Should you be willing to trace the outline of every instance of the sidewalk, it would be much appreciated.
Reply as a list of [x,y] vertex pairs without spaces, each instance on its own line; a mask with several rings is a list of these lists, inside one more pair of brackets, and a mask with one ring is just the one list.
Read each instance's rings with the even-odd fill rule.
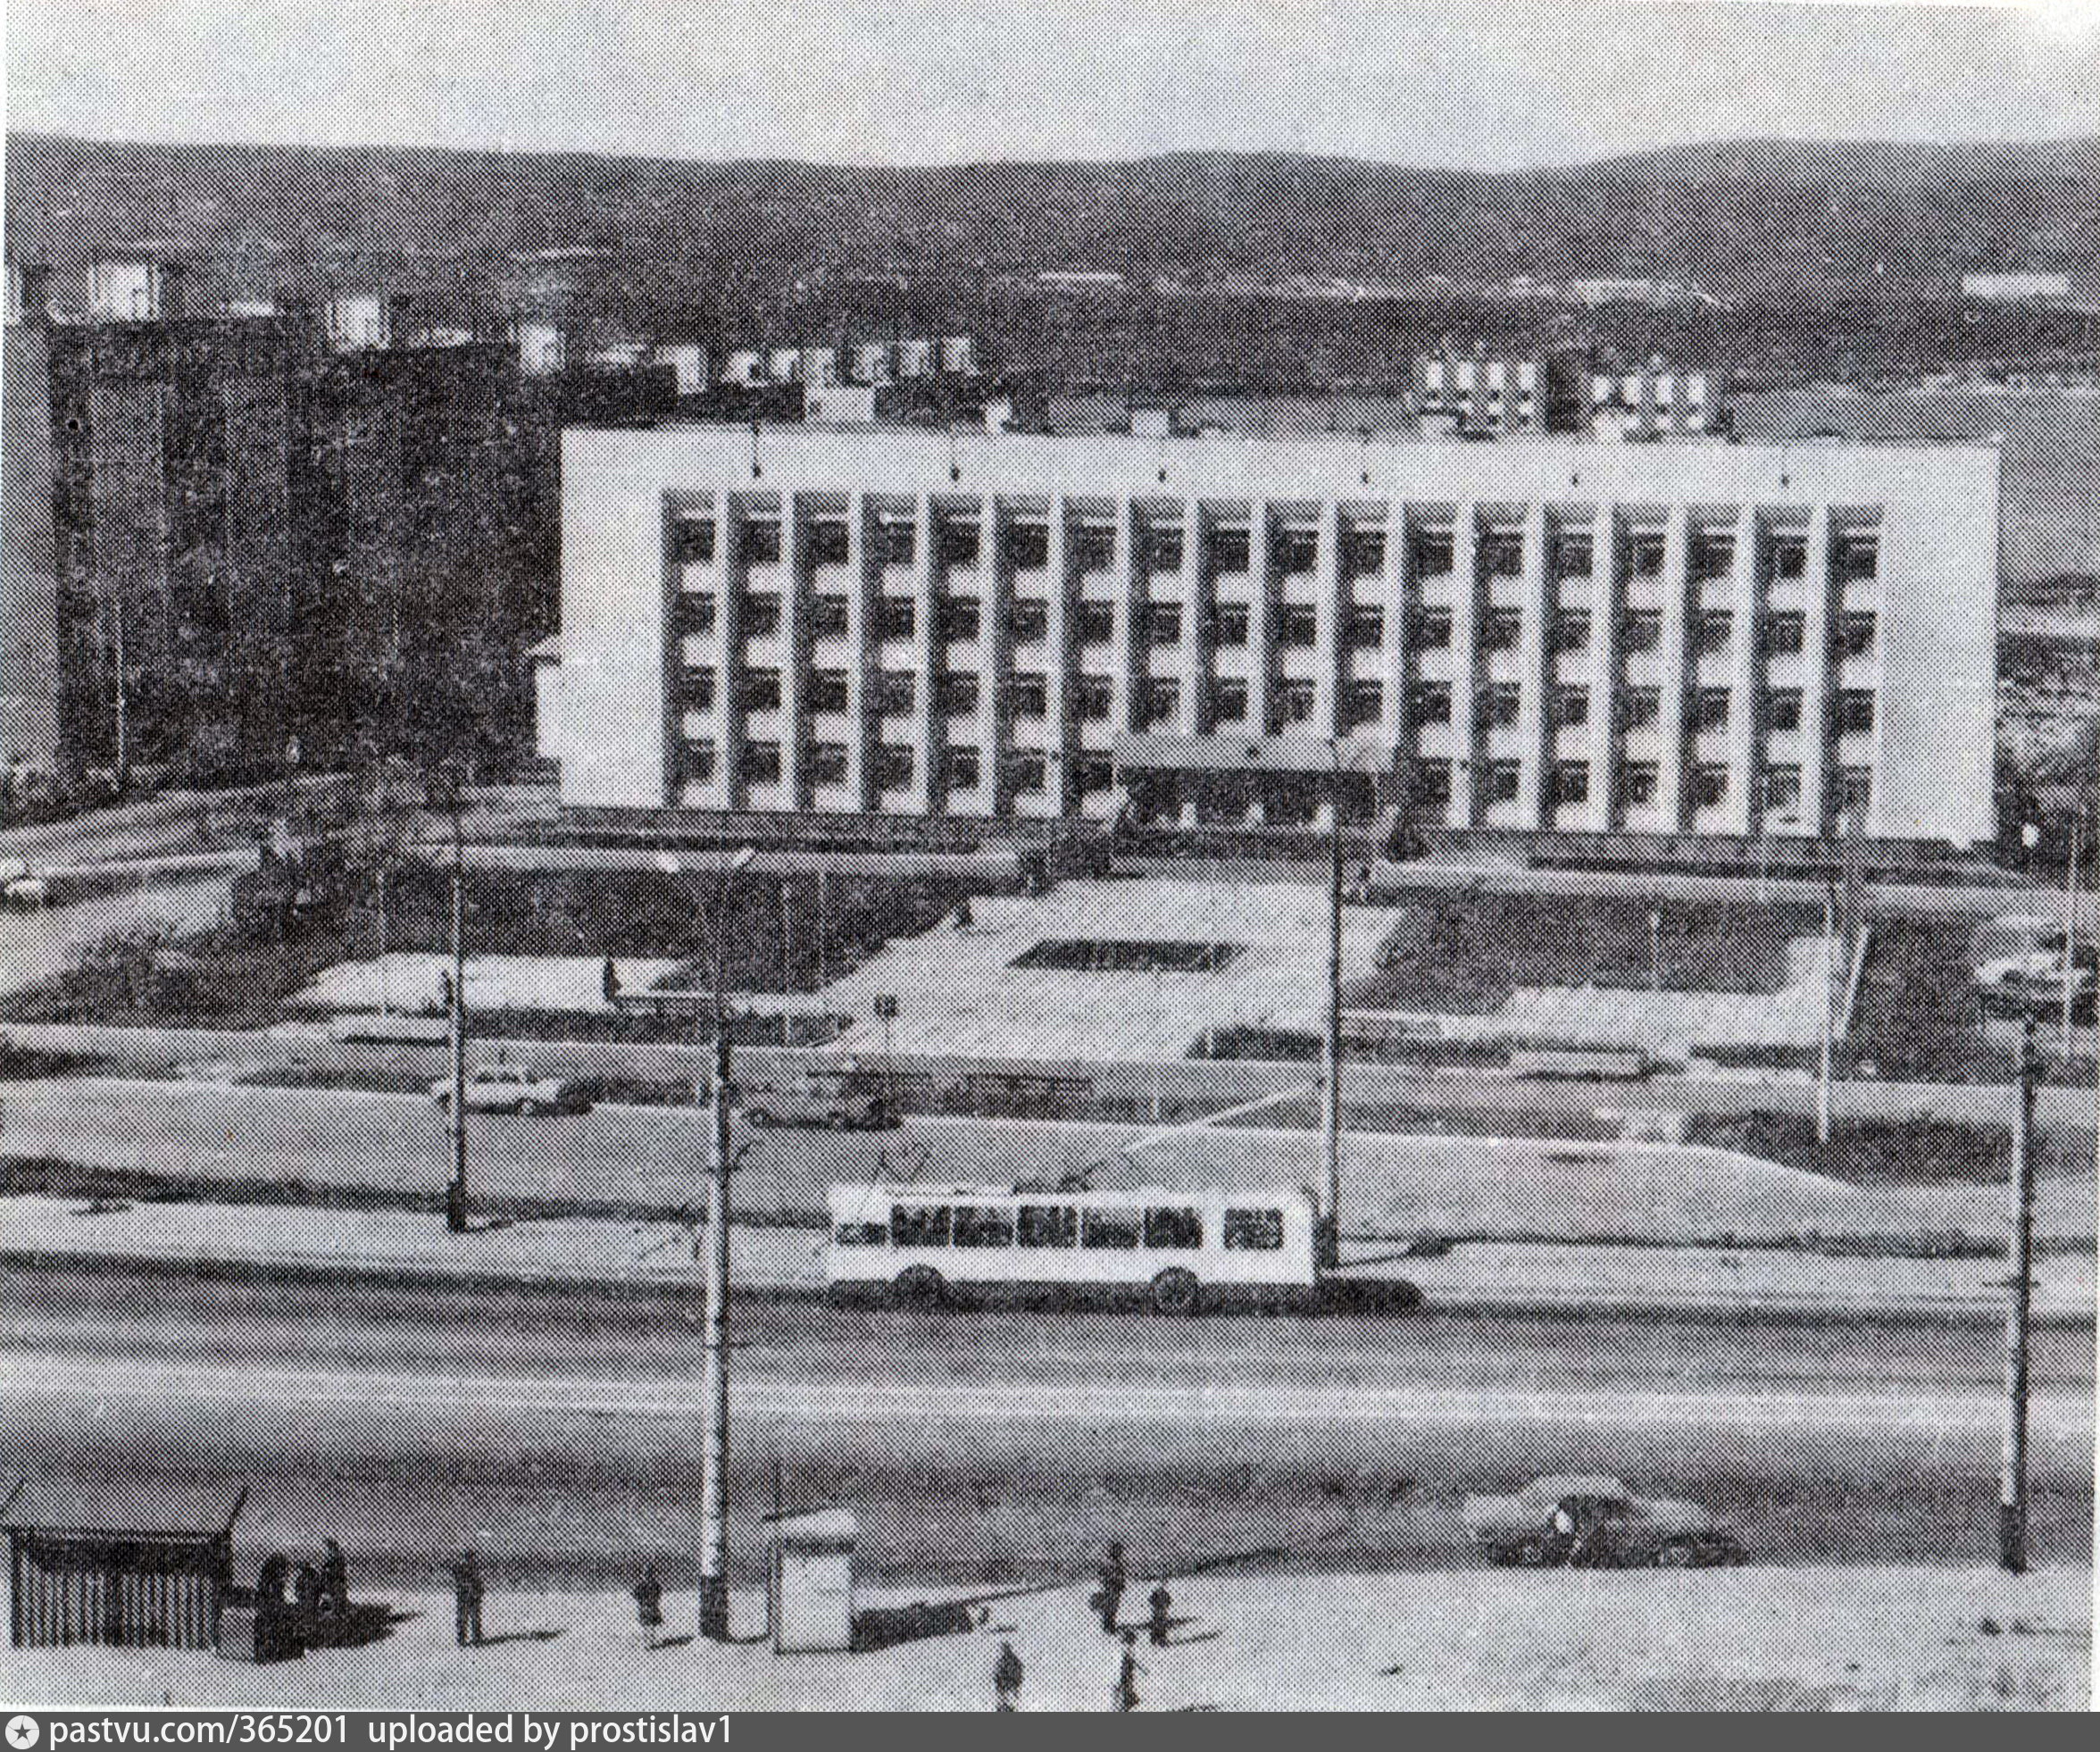
[[[1994,1569],[1889,1565],[1667,1572],[1465,1570],[1367,1574],[1216,1574],[1172,1581],[1176,1628],[1167,1648],[1139,1640],[1141,1708],[1146,1709],[1910,1708],[2084,1709],[2089,1690],[2091,1571],[2056,1567],[2016,1579]],[[643,1650],[623,1592],[512,1594],[496,1575],[486,1617],[492,1645],[465,1651],[454,1647],[449,1594],[395,1592],[382,1597],[406,1618],[385,1641],[259,1669],[197,1653],[143,1649],[0,1650],[0,1689],[17,1703],[425,1708],[989,1710],[993,1660],[1010,1640],[1027,1670],[1021,1702],[1027,1711],[1105,1709],[1119,1649],[1088,1618],[1080,1587],[991,1602],[981,1627],[860,1654],[775,1656],[762,1637],[763,1600],[739,1596],[734,1628],[749,1641]],[[695,1610],[687,1578],[666,1578],[668,1630],[688,1633]],[[927,1597],[864,1589],[862,1607]]]
[[[517,1222],[454,1238],[435,1214],[395,1211],[346,1211],[300,1206],[141,1203],[92,1214],[83,1200],[21,1197],[0,1199],[0,1259],[144,1263],[183,1267],[230,1264],[360,1275],[638,1288],[700,1284],[691,1231],[676,1224],[574,1217]],[[1842,1258],[1777,1251],[1488,1243],[1461,1246],[1442,1258],[1399,1259],[1366,1245],[1344,1260],[1346,1277],[1406,1280],[1421,1288],[1425,1307],[1443,1312],[1628,1311],[1993,1316],[2003,1305],[2003,1260]],[[816,1231],[739,1225],[732,1230],[732,1276],[741,1294],[784,1298],[821,1294],[825,1237]],[[2038,1263],[2035,1315],[2045,1320],[2091,1320],[2096,1284],[2090,1258],[2051,1256]]]

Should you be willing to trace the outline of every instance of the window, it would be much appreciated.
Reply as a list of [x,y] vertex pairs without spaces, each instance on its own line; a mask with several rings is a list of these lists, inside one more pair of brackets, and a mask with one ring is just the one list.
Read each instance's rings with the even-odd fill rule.
[[937,552],[943,566],[951,568],[973,566],[979,559],[980,549],[980,529],[974,521],[943,521],[938,526]]
[[981,783],[982,771],[979,751],[972,747],[953,747],[945,750],[943,757],[943,777],[946,787],[952,791],[970,791],[977,789]]
[[690,744],[687,748],[684,765],[686,777],[690,780],[704,781],[713,778],[717,762],[717,747],[712,739],[703,739]]
[[1276,642],[1279,647],[1312,647],[1317,642],[1317,613],[1310,605],[1284,604],[1278,606],[1276,616]]
[[1693,770],[1693,791],[1696,806],[1701,809],[1717,807],[1726,803],[1729,789],[1728,767],[1717,764],[1701,764]]
[[915,602],[910,598],[885,597],[879,599],[878,617],[879,635],[881,638],[909,638],[914,635],[916,629]]
[[1210,569],[1213,576],[1229,573],[1244,574],[1250,569],[1250,541],[1248,530],[1243,528],[1216,528],[1210,534],[1208,551]]
[[1344,642],[1347,648],[1359,651],[1375,651],[1383,645],[1385,620],[1383,610],[1375,606],[1354,606],[1347,610],[1344,626]]
[[716,525],[711,517],[701,519],[678,518],[671,522],[669,534],[670,555],[673,563],[710,563],[714,560],[716,549]]
[[1115,613],[1114,604],[1104,601],[1086,600],[1079,604],[1079,630],[1081,642],[1089,644],[1108,642],[1113,638]]
[[778,521],[750,521],[743,526],[740,539],[741,558],[746,564],[766,564],[777,563],[780,556],[781,530]]
[[816,595],[811,600],[811,626],[812,636],[844,636],[848,630],[850,612],[847,598],[837,595]]
[[1228,1251],[1280,1251],[1284,1244],[1283,1213],[1275,1209],[1228,1207],[1223,1216],[1222,1246]]
[[845,783],[848,774],[848,750],[845,745],[827,742],[818,742],[811,746],[811,776],[812,783],[818,785],[836,785]]
[[878,748],[876,764],[877,788],[882,792],[906,788],[913,782],[915,765],[913,751],[909,746],[885,744]]
[[1179,685],[1175,678],[1147,678],[1143,685],[1141,716],[1145,726],[1171,725],[1176,716],[1179,700]]
[[879,1247],[888,1246],[889,1231],[883,1223],[842,1222],[836,1226],[833,1238],[836,1244],[844,1247]]
[[916,707],[916,676],[912,671],[881,671],[877,679],[877,711],[882,713],[901,714],[912,713]]
[[1661,692],[1655,688],[1635,688],[1628,689],[1621,698],[1621,729],[1629,730],[1654,727],[1660,721]]
[[1514,802],[1519,797],[1521,786],[1521,763],[1512,760],[1497,760],[1488,763],[1486,771],[1487,801],[1491,804]]
[[1082,674],[1079,679],[1078,694],[1078,708],[1079,718],[1088,722],[1106,721],[1112,710],[1113,688],[1111,677]]
[[782,751],[779,742],[755,741],[746,745],[742,764],[743,777],[746,781],[755,783],[773,783],[780,779],[782,768]]
[[1629,763],[1621,769],[1621,792],[1623,804],[1629,808],[1642,808],[1654,806],[1659,796],[1659,767],[1653,763]]
[[1080,755],[1074,763],[1075,774],[1075,790],[1083,797],[1110,790],[1113,781],[1113,768],[1112,757],[1090,754]]
[[1862,657],[1873,654],[1877,638],[1877,615],[1871,611],[1846,611],[1839,616],[1839,639],[1841,653],[1847,657]]
[[825,713],[843,712],[848,708],[849,699],[848,679],[845,671],[820,670],[812,672],[809,688],[809,705],[812,712]]
[[1345,729],[1378,723],[1383,716],[1383,688],[1377,680],[1350,681],[1346,686],[1343,704],[1343,718]]
[[811,563],[822,565],[843,564],[848,561],[848,530],[843,521],[820,521],[812,522],[807,532],[808,555]]
[[1478,722],[1481,728],[1511,727],[1518,722],[1521,707],[1521,688],[1518,683],[1495,683],[1481,691],[1478,705]]
[[1453,619],[1451,609],[1438,606],[1423,606],[1418,610],[1415,623],[1415,644],[1421,650],[1448,649],[1453,638]]
[[1664,569],[1667,544],[1665,536],[1660,532],[1637,532],[1629,537],[1627,545],[1627,567],[1629,575],[1637,578],[1654,578],[1661,576]]
[[1556,728],[1576,728],[1588,724],[1589,717],[1589,694],[1588,689],[1580,687],[1563,686],[1554,688],[1552,699],[1553,722]]
[[1047,604],[1039,600],[1018,599],[1012,602],[1009,608],[1009,627],[1011,638],[1017,643],[1029,643],[1040,641],[1046,638],[1048,626]]
[[1837,797],[1838,805],[1853,822],[1863,823],[1871,802],[1871,769],[1866,766],[1846,765],[1839,768],[1838,775]]
[[1734,563],[1734,541],[1729,536],[1704,535],[1694,538],[1692,557],[1693,573],[1696,580],[1705,581],[1726,580],[1731,575]]
[[1008,756],[1008,770],[1012,785],[1018,792],[1038,794],[1046,791],[1047,780],[1047,758],[1041,750],[1021,750]]
[[688,670],[687,679],[686,703],[697,709],[707,710],[713,706],[716,692],[717,673],[712,667]]
[[1313,683],[1306,680],[1285,680],[1278,684],[1274,693],[1273,713],[1274,724],[1278,729],[1310,722],[1313,713],[1316,689]]
[[951,1231],[952,1211],[947,1206],[927,1206],[894,1205],[891,1208],[889,1228],[894,1245],[899,1248],[941,1247],[948,1246]]
[[1445,760],[1421,760],[1413,764],[1412,800],[1427,810],[1442,810],[1448,806],[1453,794],[1453,771],[1451,763]]
[[1341,548],[1342,571],[1346,579],[1353,580],[1379,574],[1384,568],[1387,546],[1385,531],[1379,529],[1353,528],[1344,533]]
[[1478,570],[1480,576],[1490,579],[1500,577],[1514,577],[1521,572],[1523,562],[1523,542],[1521,534],[1512,532],[1490,532],[1480,538],[1478,551]]
[[1018,1213],[1017,1244],[1023,1248],[1071,1248],[1076,1246],[1079,1223],[1078,1212],[1071,1206],[1021,1206]]
[[1271,566],[1278,575],[1311,571],[1315,565],[1318,556],[1318,534],[1314,529],[1285,526],[1278,529],[1272,534],[1271,545]]
[[938,692],[941,713],[949,715],[966,714],[976,711],[980,697],[979,678],[974,674],[949,672],[938,677]]
[[1700,613],[1698,627],[1698,650],[1701,655],[1719,655],[1729,649],[1733,635],[1733,615],[1729,610],[1705,610]]
[[1488,653],[1515,650],[1521,641],[1522,621],[1521,611],[1506,608],[1490,609],[1481,625],[1481,648]]
[[1802,690],[1795,688],[1772,689],[1768,697],[1769,728],[1775,731],[1796,731],[1801,728],[1804,700]]
[[1872,534],[1849,534],[1838,537],[1833,559],[1833,569],[1840,582],[1871,581],[1876,575],[1878,567],[1878,538]]
[[1417,530],[1413,539],[1414,570],[1418,577],[1438,577],[1449,575],[1454,567],[1454,543],[1451,531]]
[[1838,696],[1837,727],[1840,734],[1871,732],[1875,722],[1875,697],[1871,692],[1862,689],[1842,689]]
[[679,613],[680,630],[687,633],[704,634],[713,632],[717,624],[717,600],[712,593],[686,595],[679,599]]
[[1176,571],[1182,566],[1184,555],[1184,531],[1178,524],[1144,524],[1139,530],[1138,545],[1142,568],[1148,572]]
[[1804,538],[1796,535],[1771,537],[1768,551],[1769,571],[1773,579],[1786,580],[1798,580],[1805,577],[1806,543]]
[[1146,624],[1147,636],[1151,646],[1163,647],[1179,644],[1181,635],[1181,608],[1179,603],[1150,603],[1146,607]]
[[941,600],[938,608],[941,638],[952,641],[971,641],[979,638],[981,623],[981,605],[975,597],[948,597]]
[[1248,685],[1243,679],[1221,679],[1213,684],[1212,700],[1213,719],[1220,723],[1243,723],[1247,716],[1249,700]]
[[782,703],[782,677],[778,670],[752,670],[745,675],[742,690],[742,705],[746,711],[778,710]]
[[1773,767],[1763,774],[1762,795],[1764,813],[1768,815],[1783,815],[1796,809],[1801,801],[1803,776],[1799,767]]
[[741,630],[746,637],[765,637],[776,635],[779,629],[781,614],[780,597],[771,593],[747,596],[744,602]]
[[1246,647],[1249,638],[1249,608],[1244,604],[1221,604],[1216,606],[1213,626],[1213,641],[1218,647]]
[[1196,1210],[1182,1207],[1149,1207],[1144,1214],[1144,1243],[1148,1249],[1196,1249],[1203,1247],[1203,1226],[1200,1214]]
[[1591,623],[1589,613],[1584,610],[1562,610],[1556,615],[1554,624],[1554,650],[1562,654],[1579,653],[1587,650],[1590,641]]
[[1426,724],[1449,724],[1452,715],[1452,688],[1448,682],[1420,682],[1413,687],[1411,697],[1411,712],[1417,722]]
[[1046,676],[1029,672],[1018,672],[1012,678],[1011,697],[1013,714],[1021,719],[1041,719],[1046,715],[1047,706]]
[[1591,573],[1594,563],[1593,538],[1589,533],[1568,531],[1561,535],[1556,547],[1555,575],[1562,579],[1586,578]]
[[1075,533],[1074,555],[1076,569],[1082,572],[1107,571],[1113,565],[1116,547],[1116,530],[1113,525],[1100,523],[1081,523]]
[[1766,650],[1773,655],[1794,655],[1801,653],[1804,647],[1805,617],[1800,611],[1777,611],[1769,615],[1766,625]]
[[953,1210],[952,1245],[957,1247],[1004,1247],[1013,1245],[1015,1237],[1014,1213],[998,1207],[958,1206]]
[[1629,653],[1652,652],[1659,648],[1662,637],[1662,615],[1658,610],[1636,610],[1626,613],[1621,628],[1622,647]]
[[874,531],[874,555],[877,564],[885,566],[911,564],[916,555],[916,521],[898,518],[878,520]]
[[1047,565],[1049,530],[1044,523],[1015,522],[1008,527],[1004,533],[1005,557],[1008,564],[1017,570],[1040,569]]
[[1082,1214],[1081,1247],[1092,1249],[1136,1250],[1140,1243],[1141,1222],[1139,1213],[1134,1210],[1088,1210]]
[[1696,702],[1696,725],[1699,730],[1719,730],[1728,728],[1730,713],[1730,696],[1726,688],[1704,688],[1698,690]]
[[1579,762],[1562,762],[1554,766],[1552,777],[1553,801],[1557,805],[1578,805],[1587,803],[1589,794],[1590,773],[1588,764]]

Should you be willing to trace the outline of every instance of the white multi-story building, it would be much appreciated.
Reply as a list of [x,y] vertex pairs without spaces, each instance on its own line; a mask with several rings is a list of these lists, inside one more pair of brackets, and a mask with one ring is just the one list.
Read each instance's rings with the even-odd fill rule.
[[1878,838],[1968,843],[1992,834],[1999,469],[1995,449],[1944,446],[1605,446],[1542,437],[1479,446],[1350,438],[1190,439],[693,426],[568,432],[563,453],[562,629],[540,732],[571,807],[1106,817],[1119,810],[1204,822],[1308,820],[1321,786],[1287,769],[1325,766],[1330,741],[1421,820],[1462,828],[1714,836],[1829,832],[1843,815]]

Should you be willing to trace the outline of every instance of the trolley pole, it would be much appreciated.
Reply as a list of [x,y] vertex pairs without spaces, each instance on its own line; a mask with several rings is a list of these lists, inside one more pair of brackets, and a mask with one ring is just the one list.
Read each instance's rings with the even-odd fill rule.
[[464,892],[462,805],[458,790],[450,793],[453,851],[450,903],[450,935],[452,999],[450,1022],[451,1091],[450,1113],[451,1172],[446,1192],[446,1221],[449,1232],[461,1235],[468,1230],[467,1189],[466,1041],[467,1020],[464,989]]
[[1329,953],[1323,1056],[1323,1097],[1322,1134],[1326,1190],[1323,1229],[1321,1239],[1322,1264],[1330,1268],[1338,1263],[1340,1206],[1341,1050],[1341,999],[1343,950],[1342,912],[1344,880],[1340,744],[1338,738],[1333,747],[1334,766],[1329,805]]
[[2031,1298],[2034,1179],[2032,1134],[2038,1064],[2032,1017],[2025,1023],[2019,1057],[2010,1181],[2010,1265],[2005,1372],[2006,1398],[1998,1525],[2001,1567],[2018,1574],[2028,1569],[2029,1448],[2028,1406],[2029,1386],[2029,1331]]

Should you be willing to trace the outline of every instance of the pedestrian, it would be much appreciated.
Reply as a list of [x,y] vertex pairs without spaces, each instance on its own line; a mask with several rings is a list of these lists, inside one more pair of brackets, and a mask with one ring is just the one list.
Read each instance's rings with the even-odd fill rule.
[[604,1001],[609,1005],[615,1004],[621,996],[621,987],[620,977],[614,960],[608,955],[604,961],[602,978],[602,989]]
[[455,1603],[455,1632],[459,1647],[479,1645],[483,1641],[482,1608],[485,1593],[485,1581],[478,1550],[471,1546],[465,1548],[453,1567]]
[[301,1564],[296,1571],[294,1581],[295,1610],[294,1624],[298,1653],[303,1654],[314,1644],[319,1623],[321,1586],[319,1571],[311,1564]]
[[1121,1633],[1121,1648],[1118,1675],[1112,1695],[1112,1707],[1119,1713],[1129,1713],[1137,1708],[1139,1701],[1136,1682],[1138,1676],[1148,1673],[1148,1670],[1138,1663],[1136,1654],[1136,1634],[1134,1631],[1126,1631]]
[[346,1561],[340,1545],[332,1537],[324,1539],[321,1569],[321,1580],[324,1611],[336,1615],[346,1614],[349,1607],[346,1574]]
[[646,1651],[656,1648],[663,1621],[662,1609],[662,1588],[655,1564],[647,1564],[632,1589]]
[[256,1658],[265,1663],[287,1657],[293,1652],[291,1631],[292,1607],[286,1590],[291,1571],[288,1558],[279,1552],[265,1558],[259,1569],[255,1590],[256,1610]]
[[996,1713],[1013,1713],[1016,1709],[1025,1674],[1023,1664],[1010,1641],[1003,1641],[996,1662],[993,1674],[996,1700]]
[[1171,1596],[1163,1580],[1154,1586],[1149,1596],[1150,1616],[1149,1621],[1149,1637],[1152,1647],[1160,1648],[1167,1647],[1171,1621]]
[[1127,1586],[1127,1576],[1122,1547],[1119,1541],[1111,1541],[1097,1573],[1097,1588],[1090,1602],[1099,1615],[1104,1631],[1112,1635],[1117,1631],[1121,1603]]

